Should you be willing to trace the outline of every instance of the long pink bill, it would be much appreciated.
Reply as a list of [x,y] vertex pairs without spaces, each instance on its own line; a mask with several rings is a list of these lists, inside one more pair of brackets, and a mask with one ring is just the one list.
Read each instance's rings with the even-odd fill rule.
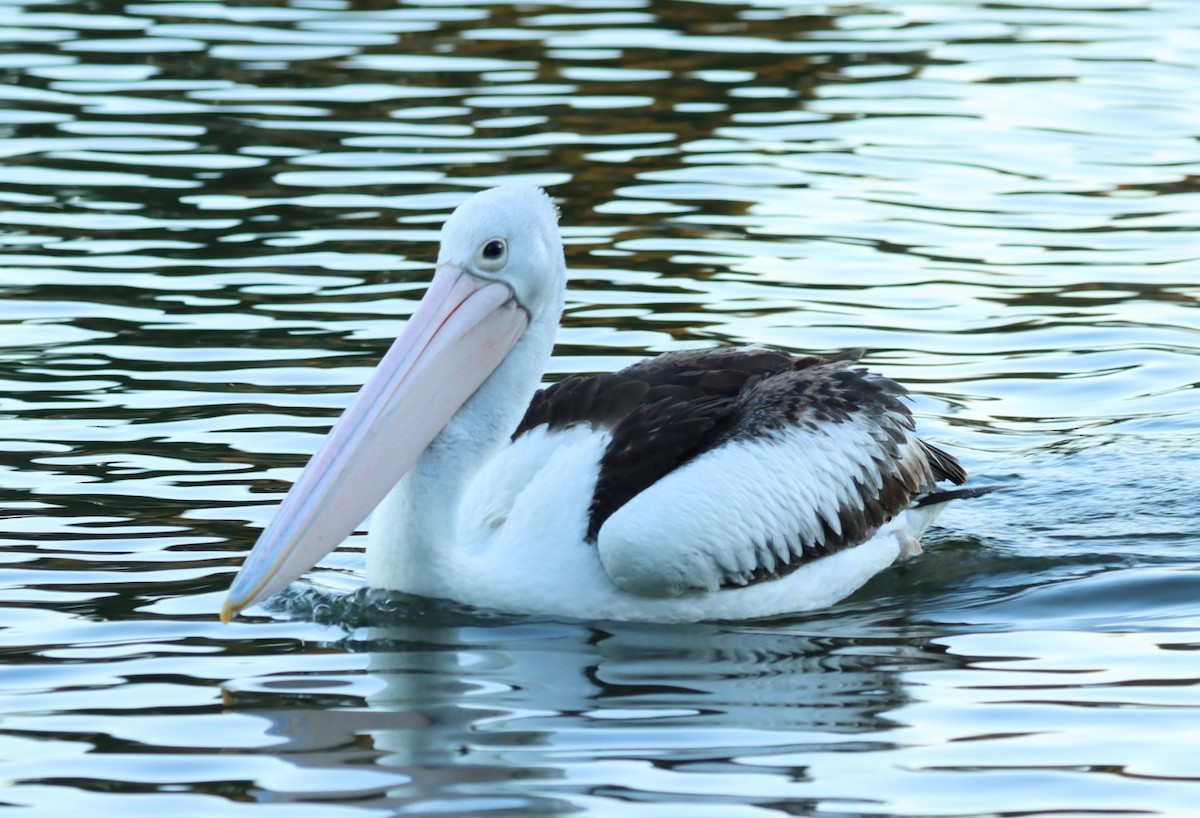
[[439,266],[428,292],[403,331],[298,478],[241,567],[220,613],[226,623],[238,612],[286,587],[352,533],[412,466],[448,421],[506,357],[527,327],[528,316],[506,284],[483,280],[449,264]]

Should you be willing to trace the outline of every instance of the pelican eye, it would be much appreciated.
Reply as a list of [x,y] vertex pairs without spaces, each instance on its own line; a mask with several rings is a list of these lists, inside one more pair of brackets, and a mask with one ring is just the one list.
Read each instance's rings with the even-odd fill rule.
[[481,245],[477,253],[477,262],[482,269],[493,272],[498,271],[506,264],[508,251],[507,242],[501,238],[490,238]]

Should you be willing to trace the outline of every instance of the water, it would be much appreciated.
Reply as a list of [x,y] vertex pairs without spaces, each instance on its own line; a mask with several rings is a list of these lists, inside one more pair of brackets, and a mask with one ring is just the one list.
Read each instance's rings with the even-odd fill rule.
[[[563,4],[293,2],[269,4],[67,2],[0,6],[0,244],[0,651],[0,801],[29,815],[268,816],[335,818],[386,815],[806,816],[1195,815],[1200,793],[1194,738],[1200,729],[1197,450],[1200,259],[1200,5],[1184,0],[820,4],[591,1]],[[214,613],[238,563],[320,436],[410,312],[429,275],[437,225],[470,192],[512,178],[546,185],[560,200],[574,282],[551,374],[608,371],[645,354],[720,343],[760,342],[819,353],[866,346],[871,364],[910,384],[925,435],[958,453],[977,479],[1013,487],[946,513],[921,560],[884,574],[832,611],[766,623],[660,627],[505,618],[422,601],[331,596],[361,587],[361,537],[328,559],[284,612],[218,625]]]

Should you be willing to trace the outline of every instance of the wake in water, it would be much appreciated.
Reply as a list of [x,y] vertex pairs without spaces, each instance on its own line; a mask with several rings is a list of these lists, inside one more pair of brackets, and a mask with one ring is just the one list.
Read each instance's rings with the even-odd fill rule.
[[321,588],[297,582],[264,602],[261,607],[266,611],[293,619],[340,627],[349,630],[365,627],[382,627],[415,622],[438,625],[462,625],[486,621],[490,623],[512,621],[514,617],[463,605],[447,600],[425,598],[379,588],[364,587],[348,592]]

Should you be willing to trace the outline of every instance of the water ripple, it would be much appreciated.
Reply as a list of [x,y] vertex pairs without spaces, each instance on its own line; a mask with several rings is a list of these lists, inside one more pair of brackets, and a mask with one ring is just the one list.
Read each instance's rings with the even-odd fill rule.
[[[0,170],[0,648],[4,653],[5,801],[34,813],[257,814],[660,815],[1192,814],[1197,790],[1184,740],[1197,711],[1192,654],[1200,643],[1193,571],[1200,295],[1195,230],[1200,191],[1198,6],[1183,0],[815,4],[611,1],[553,6],[427,2],[390,8],[328,3],[159,2],[100,8],[72,1],[1,10]],[[1003,492],[946,514],[926,557],[884,574],[833,610],[774,622],[662,627],[507,618],[363,589],[361,537],[353,538],[267,615],[221,627],[213,617],[233,570],[322,434],[412,311],[430,273],[439,223],[472,192],[511,179],[546,185],[559,200],[573,281],[550,377],[611,370],[647,353],[744,341],[822,352],[865,346],[869,363],[910,384],[922,429]]]

